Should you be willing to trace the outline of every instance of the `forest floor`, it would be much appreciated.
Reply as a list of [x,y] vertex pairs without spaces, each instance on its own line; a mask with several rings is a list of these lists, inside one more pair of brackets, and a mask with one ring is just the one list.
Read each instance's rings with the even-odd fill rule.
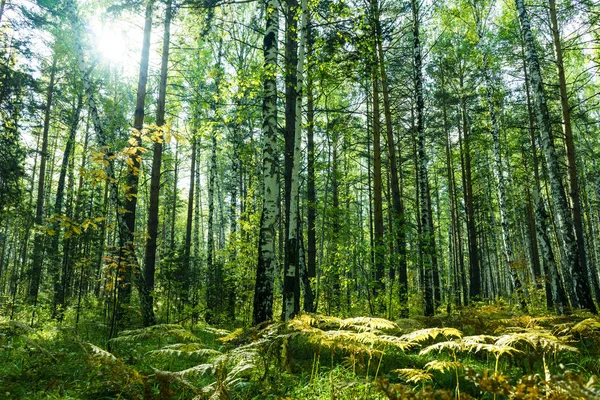
[[370,399],[600,399],[600,388],[595,377],[600,373],[600,318],[583,312],[565,316],[545,315],[531,316],[512,313],[508,306],[497,304],[461,309],[451,314],[429,318],[422,317],[392,321],[378,318],[360,317],[343,319],[320,315],[303,315],[287,323],[279,322],[231,332],[202,324],[194,326],[162,325],[120,332],[119,337],[105,341],[106,326],[81,321],[76,327],[47,322],[33,328],[24,323],[0,318],[0,399]]

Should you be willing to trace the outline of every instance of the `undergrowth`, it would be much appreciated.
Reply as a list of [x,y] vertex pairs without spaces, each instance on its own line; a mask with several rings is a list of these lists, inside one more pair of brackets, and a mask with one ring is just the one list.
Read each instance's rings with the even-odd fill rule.
[[391,321],[379,318],[361,317],[344,319],[320,315],[302,315],[287,323],[277,322],[231,332],[206,325],[197,325],[192,329],[173,324],[124,331],[107,343],[79,328],[45,324],[43,329],[35,329],[16,321],[0,320],[0,398],[15,399],[279,399],[539,399],[600,399],[600,388],[595,377],[599,372],[600,318],[582,313],[562,317],[513,315],[499,306],[487,306],[476,309],[463,309],[459,314],[426,320],[418,319]]

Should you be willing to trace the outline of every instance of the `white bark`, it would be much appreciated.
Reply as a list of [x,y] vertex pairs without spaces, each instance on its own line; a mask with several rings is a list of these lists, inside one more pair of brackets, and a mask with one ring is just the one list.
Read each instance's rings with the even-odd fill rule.
[[264,41],[264,72],[262,140],[263,144],[263,202],[258,250],[259,251],[254,299],[253,324],[257,324],[272,319],[273,287],[276,264],[275,242],[277,222],[279,217],[279,185],[277,140],[278,136],[277,123],[277,90],[276,85],[277,63],[277,38],[279,23],[278,0],[266,0],[266,25]]

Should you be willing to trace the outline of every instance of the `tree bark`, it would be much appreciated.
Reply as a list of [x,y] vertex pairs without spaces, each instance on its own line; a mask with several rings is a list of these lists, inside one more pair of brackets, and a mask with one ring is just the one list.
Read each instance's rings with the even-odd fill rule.
[[277,44],[278,22],[279,15],[278,10],[279,4],[278,0],[265,0],[266,23],[263,46],[264,62],[263,103],[262,107],[263,123],[262,129],[263,149],[263,199],[258,248],[258,258],[253,307],[253,326],[272,319],[273,291],[276,264],[275,243],[277,221],[279,217],[279,206],[278,202],[279,194],[278,158],[277,147],[277,90],[276,86],[277,64]]
[[314,42],[312,30],[309,24],[307,31],[307,59],[308,63],[307,74],[307,278],[304,287],[304,312],[315,312],[314,301],[314,293],[311,286],[316,277],[316,208],[315,169],[314,119],[314,105],[312,64],[311,60]]
[[390,180],[392,204],[393,208],[392,213],[392,227],[398,253],[398,265],[400,318],[408,318],[409,314],[408,297],[408,282],[406,248],[405,218],[399,183],[399,173],[395,147],[389,90],[384,62],[385,62],[382,41],[382,33],[378,0],[371,0],[371,6],[373,10],[373,15],[376,34],[374,38],[378,55],[378,61],[380,73],[383,99],[389,160]]
[[561,178],[562,178],[554,146],[550,120],[540,67],[528,15],[523,0],[515,0],[522,32],[524,38],[526,53],[526,57],[534,103],[534,109],[540,133],[541,142],[544,153],[554,208],[558,234],[564,254],[564,265],[563,272],[567,286],[567,290],[573,306],[577,308],[586,308],[593,312],[597,312],[593,301],[588,283],[585,278],[588,274],[581,274],[581,267],[585,261],[581,259],[576,238],[573,232],[573,221],[567,202]]
[[[54,52],[50,73],[50,81],[46,93],[46,100],[42,136],[42,147],[40,157],[40,162],[35,218],[35,226],[40,227],[43,225],[46,169],[48,154],[48,137],[53,97],[58,56]],[[43,270],[44,234],[39,231],[35,233],[31,272],[31,281],[29,289],[29,298],[32,303],[36,305]]]
[[418,163],[419,203],[422,235],[420,241],[420,246],[422,258],[424,275],[424,315],[429,316],[434,315],[435,311],[433,271],[433,260],[435,249],[433,241],[433,236],[429,202],[429,185],[428,178],[424,120],[423,116],[424,112],[423,83],[422,60],[420,37],[419,4],[417,0],[411,0],[411,6],[413,21],[413,42],[414,78],[416,101],[416,119]]
[[[144,276],[149,296],[143,304],[151,305],[150,309],[142,310],[143,322],[145,326],[150,326],[156,323],[153,307],[153,303],[154,299],[153,295],[155,276],[156,263],[157,241],[159,217],[160,182],[164,135],[164,132],[160,131],[153,144],[153,153],[148,212],[147,233],[144,269]],[[164,28],[158,103],[157,105],[156,124],[159,129],[164,127],[165,122],[165,115],[166,93],[170,44],[170,30],[172,15],[172,0],[167,0],[165,14]]]
[[302,139],[302,97],[304,90],[304,65],[307,23],[308,24],[307,0],[302,0],[300,23],[300,42],[298,46],[298,56],[296,70],[295,108],[294,146],[289,207],[289,215],[288,238],[286,246],[287,257],[284,285],[283,320],[287,321],[300,312],[300,300],[299,281],[300,273],[298,252],[300,248],[298,241],[299,212],[298,207],[300,192],[300,166]]
[[69,134],[63,155],[55,199],[54,212],[54,216],[55,220],[52,225],[54,232],[52,239],[50,251],[51,259],[52,276],[54,287],[53,310],[53,317],[62,317],[62,312],[60,309],[65,305],[65,292],[66,288],[62,285],[60,274],[59,239],[60,237],[60,224],[58,219],[62,214],[62,210],[64,197],[65,181],[77,130],[79,123],[80,115],[83,104],[83,96],[80,92],[78,96],[77,103],[73,112]]
[[[559,82],[560,98],[563,123],[563,130],[565,137],[565,147],[567,159],[567,164],[569,191],[572,209],[573,225],[575,233],[576,249],[577,253],[576,262],[573,266],[573,275],[576,295],[578,295],[581,307],[589,309],[593,311],[595,308],[588,279],[588,266],[586,257],[582,207],[581,202],[574,142],[571,120],[571,110],[569,105],[560,34],[557,18],[555,0],[549,0],[552,34]],[[600,293],[596,293],[596,299],[600,304]]]
[[478,40],[478,46],[483,57],[483,64],[480,68],[484,79],[489,116],[491,124],[491,132],[493,144],[494,166],[493,171],[498,187],[498,199],[502,232],[502,240],[506,266],[507,266],[522,310],[527,310],[527,305],[524,295],[521,281],[514,267],[514,256],[511,242],[508,215],[506,203],[506,186],[504,177],[500,146],[500,125],[498,121],[497,113],[493,93],[493,84],[490,70],[489,51],[486,46],[483,25],[477,8],[474,5],[474,10]]

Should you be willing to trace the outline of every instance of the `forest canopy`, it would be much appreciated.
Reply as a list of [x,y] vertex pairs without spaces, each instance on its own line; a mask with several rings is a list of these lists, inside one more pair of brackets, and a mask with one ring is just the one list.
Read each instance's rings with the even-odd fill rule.
[[[0,367],[0,392],[11,398],[43,398],[43,392],[87,398],[316,398],[409,398],[520,398],[530,388],[533,398],[599,398],[597,357],[600,351],[600,168],[600,2],[585,0],[0,0],[0,341],[8,367]],[[90,371],[87,391],[66,372],[75,365],[62,364],[58,378],[42,366],[67,354],[78,354],[79,372]],[[113,378],[101,384],[99,369]],[[38,350],[32,357],[23,356],[28,346]],[[27,368],[15,361],[25,358],[35,367]],[[27,389],[26,381],[32,378],[39,384]]]

